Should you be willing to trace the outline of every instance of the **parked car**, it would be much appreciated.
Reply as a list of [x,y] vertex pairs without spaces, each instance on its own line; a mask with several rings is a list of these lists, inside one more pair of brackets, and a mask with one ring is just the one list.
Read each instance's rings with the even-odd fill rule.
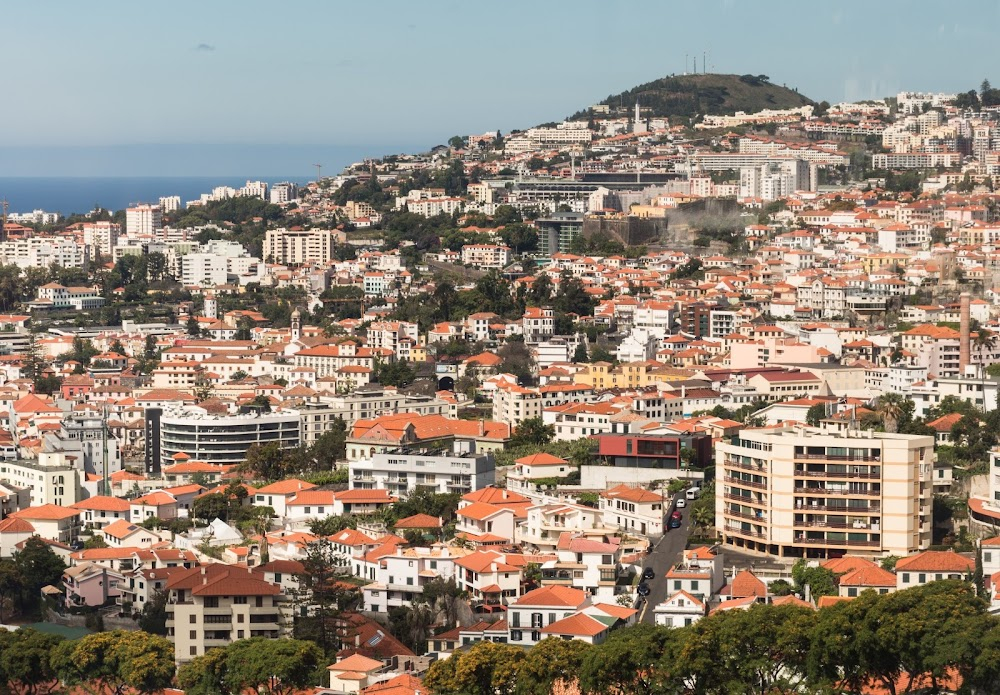
[[638,585],[637,590],[638,595],[644,597],[648,596],[650,593],[650,588],[647,583],[643,582]]
[[668,528],[671,529],[680,528],[682,524],[681,518],[671,518],[670,523],[669,521]]
[[678,510],[674,510],[671,515],[671,519],[673,520],[675,519],[679,521],[683,519],[682,513]]
[[643,570],[642,576],[642,580],[647,581],[651,580],[655,578],[655,572],[652,567],[648,567]]
[[685,508],[686,506],[686,500],[683,498],[679,498],[676,502],[676,508]]

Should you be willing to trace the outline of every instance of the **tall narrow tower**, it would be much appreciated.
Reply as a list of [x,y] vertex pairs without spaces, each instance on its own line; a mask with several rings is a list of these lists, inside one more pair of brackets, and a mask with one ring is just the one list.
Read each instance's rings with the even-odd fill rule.
[[301,311],[297,308],[291,313],[290,330],[292,342],[301,339]]

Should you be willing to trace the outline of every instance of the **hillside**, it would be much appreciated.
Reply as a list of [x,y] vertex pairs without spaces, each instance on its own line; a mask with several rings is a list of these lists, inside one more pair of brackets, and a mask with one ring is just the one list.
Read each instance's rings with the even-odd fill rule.
[[612,95],[599,103],[615,107],[621,106],[630,110],[638,99],[642,107],[652,108],[652,116],[686,118],[702,114],[724,115],[742,111],[750,113],[769,108],[776,109],[792,108],[814,103],[813,101],[791,89],[770,83],[765,76],[708,74],[694,74],[662,78],[633,88],[620,94]]

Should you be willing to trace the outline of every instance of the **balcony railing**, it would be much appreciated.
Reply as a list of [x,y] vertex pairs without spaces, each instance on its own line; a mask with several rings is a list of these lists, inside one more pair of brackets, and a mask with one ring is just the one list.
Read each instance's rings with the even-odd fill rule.
[[727,527],[724,530],[726,534],[738,535],[751,538],[762,539],[766,538],[765,534],[741,529]]
[[839,539],[815,538],[808,538],[800,536],[795,538],[795,543],[802,543],[812,545],[837,546],[868,547],[880,547],[881,541],[863,540]]
[[726,516],[737,518],[745,519],[762,523],[767,523],[767,516],[760,516],[753,514],[745,513],[729,509],[725,509],[723,513]]
[[794,494],[813,495],[833,495],[850,497],[851,496],[880,496],[882,491],[876,490],[866,490],[846,489],[832,488],[810,487],[795,487]]
[[753,498],[740,496],[728,493],[724,493],[724,499],[740,502],[742,504],[749,504],[759,506],[767,506],[767,502],[763,500],[758,500]]
[[750,487],[755,489],[766,490],[768,489],[767,484],[763,482],[755,482],[727,476],[722,479],[727,484],[733,485],[735,486]]
[[878,462],[882,459],[878,456],[835,455],[815,454],[794,453],[794,459],[801,460],[821,460],[844,461],[865,461]]
[[872,530],[879,532],[880,528],[879,525],[873,525],[869,523],[857,522],[848,523],[846,522],[824,521],[815,521],[794,521],[792,526],[799,527],[816,527],[846,529]]
[[798,477],[836,478],[873,479],[879,479],[882,477],[880,473],[845,471],[810,471],[803,469],[796,469],[793,474]]
[[842,514],[861,514],[880,513],[880,504],[873,503],[863,507],[850,507],[839,505],[812,505],[801,503],[797,503],[794,509],[809,512],[815,511]]

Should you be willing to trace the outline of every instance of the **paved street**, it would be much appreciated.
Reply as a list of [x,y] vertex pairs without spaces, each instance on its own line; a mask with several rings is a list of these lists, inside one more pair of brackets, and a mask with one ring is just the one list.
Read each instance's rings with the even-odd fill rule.
[[672,565],[680,560],[682,551],[685,547],[690,528],[689,512],[691,507],[687,507],[680,510],[683,516],[683,522],[680,528],[670,530],[657,542],[652,552],[646,559],[643,568],[651,566],[657,575],[648,583],[651,591],[644,604],[640,606],[640,617],[642,622],[653,623],[654,616],[653,608],[667,597],[667,582],[665,575]]

